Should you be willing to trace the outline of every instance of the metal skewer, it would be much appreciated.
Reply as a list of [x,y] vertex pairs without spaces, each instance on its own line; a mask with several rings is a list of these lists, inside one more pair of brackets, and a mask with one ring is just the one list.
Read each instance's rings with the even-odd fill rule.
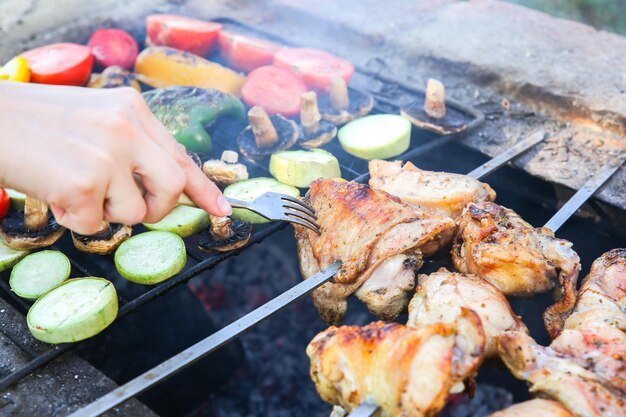
[[[338,260],[319,273],[314,275],[293,287],[262,306],[164,362],[116,389],[81,409],[77,410],[68,417],[92,417],[100,415],[141,393],[168,377],[178,372],[209,354],[282,309],[294,301],[306,295],[330,280],[342,265]],[[488,174],[527,150],[542,140],[545,136],[544,132],[540,131],[506,151],[502,156],[498,156],[471,172],[479,172],[479,177]],[[362,404],[355,412],[363,406],[362,414],[350,414],[354,417],[365,417],[370,416],[378,409],[378,405],[372,401]]]
[[[553,216],[544,226],[555,232],[570,218],[574,215],[579,208],[616,172],[620,169],[625,160],[623,160],[613,165],[606,166],[590,178]],[[346,417],[372,417],[378,410],[379,406],[370,399],[362,403]],[[484,165],[471,172],[468,176],[474,176],[473,173],[479,173],[479,176],[475,176],[476,179],[487,174],[481,172],[483,167],[498,158],[498,156]],[[535,134],[524,141],[530,141]]]

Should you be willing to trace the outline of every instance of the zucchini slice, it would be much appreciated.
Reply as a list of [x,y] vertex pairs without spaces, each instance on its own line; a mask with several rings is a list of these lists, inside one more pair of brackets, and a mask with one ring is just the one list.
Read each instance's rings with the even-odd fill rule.
[[169,214],[160,221],[156,223],[143,223],[147,229],[155,231],[165,231],[174,233],[183,238],[201,232],[210,222],[210,217],[208,213],[201,209],[183,205],[179,205],[172,210]]
[[[269,192],[283,193],[297,198],[300,194],[298,189],[290,185],[284,184],[273,178],[263,177],[260,177],[238,182],[227,187],[224,191],[225,196],[244,201],[251,201],[262,194]],[[246,209],[240,209],[234,208],[231,218],[244,221],[254,224],[267,223],[271,221],[261,216]]]
[[27,316],[27,323],[30,331],[36,339],[53,344],[75,342],[91,337],[99,333],[111,324],[117,316],[118,308],[118,299],[114,284],[102,278],[87,277],[68,280],[62,285],[49,292],[37,300],[30,309]]
[[22,210],[24,209],[25,199],[26,199],[26,195],[20,192],[16,191],[12,189],[5,189],[10,198],[11,207],[15,210],[17,211]]
[[10,283],[11,290],[21,297],[30,300],[35,300],[60,285],[69,278],[71,270],[70,260],[60,251],[44,250],[27,256],[17,263],[11,272],[9,284]]
[[273,154],[271,157],[269,166],[270,172],[277,180],[283,183],[301,188],[308,188],[312,181],[321,178],[340,178],[341,174],[339,163],[336,157],[329,152],[319,149],[314,149],[310,150],[284,151]]
[[403,153],[409,148],[410,144],[411,123],[399,115],[383,114],[379,114],[364,117],[350,122],[341,128],[338,133],[338,138],[340,143],[344,150],[350,154],[360,158],[369,160],[374,159],[386,159],[398,156]]
[[27,250],[16,250],[11,248],[6,245],[2,239],[0,239],[0,272],[11,268],[15,265],[24,257],[31,252]]
[[114,259],[117,270],[122,276],[132,282],[148,285],[159,283],[172,277],[182,270],[186,262],[186,251],[184,243],[181,237],[173,233],[164,231],[150,231],[132,237],[121,244],[115,254]]

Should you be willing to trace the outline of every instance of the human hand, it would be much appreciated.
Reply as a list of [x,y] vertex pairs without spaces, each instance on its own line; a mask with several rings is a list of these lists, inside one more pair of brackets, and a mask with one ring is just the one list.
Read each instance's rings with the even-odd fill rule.
[[[103,221],[127,224],[158,221],[173,209],[183,191],[201,208],[217,216],[229,215],[232,209],[220,191],[202,172],[162,124],[155,118],[139,93],[129,88],[97,89],[17,83],[1,81],[0,89],[0,185],[18,190],[38,199],[48,202],[55,217],[60,224],[81,234],[93,234],[99,230]],[[133,174],[139,177],[145,192],[136,184]]]

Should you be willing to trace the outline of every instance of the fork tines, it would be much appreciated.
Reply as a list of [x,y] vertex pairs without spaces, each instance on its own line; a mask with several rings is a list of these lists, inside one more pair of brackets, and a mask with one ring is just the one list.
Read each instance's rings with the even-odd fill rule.
[[283,207],[285,210],[285,220],[290,222],[299,224],[312,230],[319,234],[320,234],[320,227],[315,221],[317,218],[312,207],[298,199],[288,196],[282,196],[283,203]]

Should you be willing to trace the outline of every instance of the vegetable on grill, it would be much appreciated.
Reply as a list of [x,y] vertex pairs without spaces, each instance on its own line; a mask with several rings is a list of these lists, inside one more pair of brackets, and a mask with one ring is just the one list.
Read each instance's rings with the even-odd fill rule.
[[30,81],[37,83],[62,85],[81,86],[85,85],[91,73],[93,62],[93,56],[89,47],[82,45],[71,43],[57,43],[36,48],[28,51],[21,54],[26,60],[31,71]]
[[[273,178],[261,177],[238,182],[227,187],[224,191],[225,196],[244,201],[252,201],[257,197],[267,192],[273,192],[285,194],[295,197],[299,197],[300,193],[298,189],[292,186],[281,183]],[[245,209],[234,208],[232,218],[255,224],[266,223],[270,221],[264,217]]]
[[138,56],[135,65],[135,71],[137,79],[153,88],[161,88],[175,86],[187,86],[203,88],[213,88],[221,91],[239,96],[246,77],[239,74],[232,70],[194,54],[163,46],[146,47]]
[[211,138],[205,129],[213,123],[220,117],[228,117],[238,120],[243,120],[245,116],[244,107],[240,100],[233,96],[214,89],[206,89],[180,86],[153,90],[143,93],[143,97],[154,114],[165,126],[175,138],[189,150],[202,153],[210,152],[212,145]]
[[114,257],[116,268],[122,276],[132,282],[148,285],[157,284],[174,276],[184,268],[186,261],[186,252],[185,245],[181,237],[173,233],[164,231],[150,231],[135,236],[123,242],[117,250]]
[[310,183],[316,179],[325,178],[341,178],[341,172],[337,158],[330,153],[320,149],[307,150],[285,151],[276,153],[271,156],[269,167],[270,172],[276,179],[282,183],[302,188],[308,188]]
[[237,140],[240,152],[247,158],[253,160],[259,160],[278,151],[289,149],[295,144],[298,137],[298,129],[296,123],[278,114],[270,117],[262,107],[256,106],[249,110],[248,115],[250,125],[241,132]]
[[49,215],[48,205],[44,202],[34,199],[30,197],[26,197],[23,211],[10,211],[5,217],[0,224],[0,236],[10,248],[18,250],[33,249],[48,246],[54,244],[63,234],[65,229],[59,225],[53,217]]
[[91,49],[94,59],[95,64],[104,68],[116,66],[126,69],[132,68],[139,51],[138,45],[132,36],[123,30],[117,29],[102,28],[95,31],[91,36],[87,44]]
[[222,25],[217,23],[200,20],[182,16],[162,14],[148,15],[146,19],[147,33],[146,44],[150,46],[164,45],[201,56],[205,56],[211,53],[218,38]]
[[198,246],[201,250],[208,251],[227,251],[241,248],[247,244],[250,238],[252,227],[250,223],[238,220],[234,221],[227,217],[223,217],[211,216],[210,227],[199,237]]
[[0,272],[11,268],[25,256],[30,252],[26,250],[20,250],[12,249],[5,244],[1,239],[0,242]]
[[411,123],[399,115],[380,114],[378,115],[371,115],[352,121],[341,128],[338,133],[338,138],[341,145],[345,151],[352,155],[365,159],[385,159],[394,157],[400,155],[408,149],[410,144]]
[[340,77],[348,84],[354,72],[354,65],[346,60],[335,56],[324,51],[307,48],[286,48],[276,52],[273,63],[275,66],[289,70],[301,78],[308,87],[320,91],[328,92],[331,88],[331,80],[336,77]]
[[29,68],[28,63],[24,57],[19,56],[14,58],[9,61],[2,67],[0,67],[0,80],[6,80],[20,82],[29,82],[31,77],[31,73]]
[[55,344],[75,342],[89,338],[99,333],[107,327],[115,320],[118,310],[118,300],[116,290],[112,283],[102,278],[88,277],[68,280],[62,285],[47,293],[36,301],[30,309],[27,316],[27,323],[30,331],[35,338],[44,342]]
[[101,255],[110,255],[119,247],[122,242],[129,238],[132,234],[132,228],[131,226],[114,223],[103,222],[99,231],[92,235],[81,235],[72,231],[72,240],[76,248],[83,252]]
[[281,47],[271,42],[231,32],[227,32],[222,30],[219,34],[219,46],[221,55],[230,67],[243,72],[249,72],[259,67],[272,64],[275,54]]
[[11,200],[9,194],[4,189],[0,188],[0,220],[5,217],[9,209],[11,204]]
[[301,94],[300,109],[300,124],[301,128],[300,135],[298,139],[298,144],[303,147],[308,148],[320,147],[329,142],[337,135],[337,129],[336,125],[327,121],[323,120],[318,109],[317,96],[314,90]]
[[224,186],[230,185],[239,181],[248,179],[248,172],[246,166],[238,162],[238,158],[239,156],[237,152],[227,150],[222,153],[221,159],[217,160],[208,160],[202,165],[202,169],[209,179],[219,185]]
[[69,259],[62,253],[58,251],[44,250],[26,256],[13,267],[11,274],[9,283],[12,291],[19,296],[29,300],[35,300],[60,285],[68,279],[71,271],[71,267]]
[[365,116],[370,113],[374,105],[374,100],[372,96],[353,89],[348,89],[345,80],[339,77],[335,77],[331,81],[330,91],[328,95],[321,95],[319,105],[322,119],[337,125],[344,124],[352,120]]
[[23,210],[25,201],[26,195],[22,193],[12,189],[4,189],[10,198],[10,207],[14,209],[15,210]]
[[245,103],[251,107],[260,106],[270,115],[278,114],[286,117],[290,117],[298,115],[300,108],[300,96],[307,91],[306,85],[297,77],[288,70],[271,66],[264,66],[256,69],[251,72],[242,88],[242,96]]
[[163,231],[174,233],[183,238],[200,232],[210,223],[210,217],[208,213],[201,209],[184,205],[179,205],[172,210],[169,214],[160,221],[156,223],[143,223],[148,230]]
[[132,73],[118,66],[109,66],[101,73],[92,74],[87,87],[94,88],[108,88],[125,87],[123,86],[132,87],[141,93],[141,88],[139,84]]

